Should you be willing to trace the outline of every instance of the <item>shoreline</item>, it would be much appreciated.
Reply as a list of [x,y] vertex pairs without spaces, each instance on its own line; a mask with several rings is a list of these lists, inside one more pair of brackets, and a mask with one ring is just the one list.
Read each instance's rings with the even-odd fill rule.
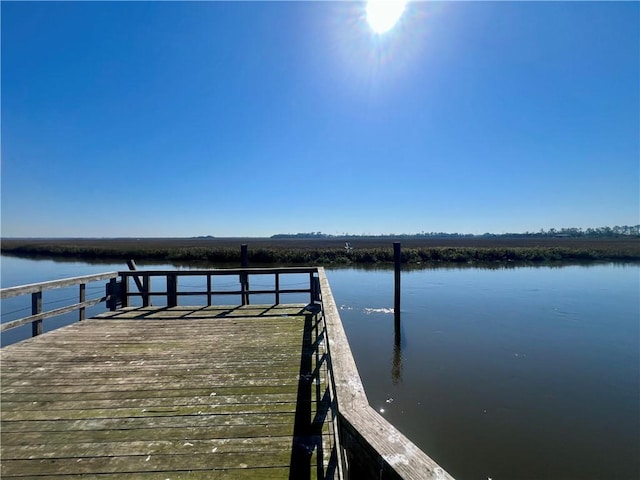
[[[240,264],[240,245],[247,244],[250,265],[272,264],[337,266],[360,265],[384,265],[393,263],[393,241],[400,241],[402,245],[402,263],[410,266],[479,265],[497,265],[516,264],[529,265],[614,262],[619,263],[640,263],[640,237],[587,238],[521,237],[427,238],[405,237],[348,237],[324,239],[219,238],[202,238],[58,239],[2,239],[0,250],[3,255],[23,257],[93,261],[135,260],[182,264],[189,263],[209,263]],[[352,249],[346,252],[345,241],[349,242]]]

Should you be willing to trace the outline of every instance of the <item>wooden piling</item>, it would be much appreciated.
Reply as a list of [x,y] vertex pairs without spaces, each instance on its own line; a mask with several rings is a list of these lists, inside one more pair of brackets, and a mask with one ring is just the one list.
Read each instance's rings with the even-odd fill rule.
[[396,345],[399,345],[401,340],[400,315],[401,307],[400,309],[401,297],[401,242],[393,242],[394,254],[394,327],[395,341]]

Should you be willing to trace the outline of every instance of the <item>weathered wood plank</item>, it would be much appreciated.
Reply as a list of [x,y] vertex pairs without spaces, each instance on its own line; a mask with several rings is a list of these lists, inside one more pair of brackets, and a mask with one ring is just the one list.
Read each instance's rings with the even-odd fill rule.
[[153,441],[160,439],[167,440],[204,440],[234,438],[249,438],[287,436],[291,439],[292,431],[292,425],[283,423],[268,425],[227,425],[196,427],[146,428],[121,430],[99,430],[91,431],[87,430],[75,431],[72,436],[67,432],[62,431],[46,432],[2,432],[2,445],[29,445],[38,443],[49,445],[54,452],[57,445],[77,443],[104,442]]
[[[331,458],[333,429],[325,420],[328,416],[326,402],[313,396],[301,401],[300,388],[320,392],[325,391],[326,374],[317,343],[307,341],[310,319],[299,306],[280,308],[253,306],[243,309],[214,307],[134,308],[109,313],[0,350],[2,365],[2,403],[0,441],[3,478],[61,478],[75,475],[92,478],[288,478],[293,464],[301,467],[293,453],[299,444],[310,448],[302,467],[306,478],[314,478],[326,470]],[[308,413],[306,434],[300,437],[300,409]]]
[[212,404],[179,406],[172,404],[161,405],[145,407],[121,408],[115,406],[111,408],[98,408],[94,409],[80,408],[61,409],[31,410],[22,409],[5,412],[2,418],[7,422],[51,420],[74,420],[103,418],[162,417],[203,415],[237,415],[266,414],[295,413],[297,402],[289,401],[287,402],[274,402],[231,404],[220,403]]
[[0,332],[15,328],[29,323],[41,321],[45,319],[61,315],[72,311],[79,310],[96,305],[105,301],[106,297],[98,298],[59,308],[45,312],[32,315],[1,324],[0,327]]
[[[114,400],[137,399],[146,399],[172,397],[182,397],[186,395],[200,396],[223,395],[279,394],[284,393],[295,394],[296,386],[287,385],[283,386],[275,385],[268,386],[228,386],[212,388],[189,388],[160,391],[156,389],[141,390],[96,392],[87,392],[82,395],[82,400],[94,400],[109,399]],[[35,393],[27,394],[23,393],[2,395],[3,405],[5,400],[10,401],[24,401],[28,402],[41,401],[45,402],[58,401],[71,401],[80,399],[79,395],[72,393]]]
[[[211,404],[211,397],[207,396],[168,397],[135,398],[112,400],[108,399],[90,400],[78,400],[72,399],[52,401],[5,401],[3,397],[2,410],[6,413],[15,411],[44,410],[54,412],[58,410],[67,410],[75,408],[86,410],[116,408],[137,408],[160,407],[167,405],[178,407],[198,406]],[[216,403],[221,408],[225,406],[282,403],[291,403],[291,393],[280,393],[282,394],[248,395],[230,395],[220,394],[216,395]]]
[[15,475],[36,475],[42,472],[67,475],[72,475],[104,473],[131,473],[159,471],[163,472],[197,470],[237,469],[256,468],[285,467],[289,465],[290,454],[287,450],[271,451],[267,456],[261,452],[245,452],[221,454],[212,453],[204,454],[174,454],[153,455],[149,454],[105,457],[57,458],[34,460],[3,460],[0,472],[1,477]]
[[107,272],[105,273],[88,275],[70,278],[19,286],[4,288],[0,290],[0,299],[10,298],[16,296],[39,292],[46,290],[66,287],[78,285],[82,283],[88,283],[107,279],[116,278],[119,274],[116,272]]
[[[97,475],[87,474],[82,475],[82,480],[165,480],[168,478],[171,480],[266,480],[289,479],[289,467],[283,467],[235,469],[205,470],[171,471],[169,477],[163,472],[142,472],[126,473],[120,472],[113,474],[101,474]],[[4,475],[3,480],[9,479],[32,480],[59,480],[63,477],[57,475],[17,476],[8,476]],[[312,469],[309,480],[315,480],[317,477]]]
[[39,444],[23,445],[18,448],[11,446],[2,446],[2,461],[35,458],[79,458],[100,456],[104,457],[134,455],[164,455],[177,454],[184,455],[216,453],[220,455],[231,453],[241,453],[251,450],[264,452],[287,452],[291,445],[291,438],[287,435],[273,437],[229,438],[215,438],[204,440],[172,440],[162,439],[147,441],[71,443],[61,444],[53,451],[46,445]]
[[3,421],[2,428],[4,433],[27,432],[64,431],[73,435],[73,431],[114,430],[119,430],[149,428],[167,428],[202,427],[222,425],[226,426],[241,425],[260,425],[293,424],[293,413],[250,413],[241,415],[225,414],[213,414],[177,415],[169,417],[157,416],[145,416],[121,418],[93,418],[78,420],[35,420]]
[[[3,387],[3,391],[7,394],[52,393],[73,393],[77,394],[88,393],[116,392],[123,391],[127,392],[132,390],[131,385],[126,382],[116,384],[101,384],[85,385],[80,383],[73,385],[49,385],[15,386]],[[298,376],[267,378],[262,377],[250,378],[237,378],[233,374],[226,377],[208,377],[204,379],[195,375],[194,382],[200,381],[212,388],[233,386],[240,387],[262,386],[267,387],[272,386],[275,380],[279,381],[281,386],[287,386],[298,387]],[[181,390],[187,388],[191,385],[190,379],[176,380],[172,381],[165,379],[161,382],[139,382],[133,377],[130,381],[136,381],[138,386],[137,390]]]

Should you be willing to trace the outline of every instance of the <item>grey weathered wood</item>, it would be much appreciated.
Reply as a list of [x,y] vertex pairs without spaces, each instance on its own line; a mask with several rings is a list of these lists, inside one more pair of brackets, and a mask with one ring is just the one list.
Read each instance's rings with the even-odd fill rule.
[[138,270],[134,272],[128,270],[116,272],[119,276],[131,276],[143,274],[155,276],[165,276],[169,274],[178,274],[181,276],[205,276],[209,274],[216,276],[237,276],[241,273],[247,273],[250,275],[256,274],[260,275],[280,273],[283,274],[305,274],[311,271],[315,272],[318,271],[318,267],[281,267],[271,268],[249,267],[247,268],[204,269],[174,270]]
[[[143,302],[143,306],[149,306],[150,304],[148,293],[149,289],[149,276],[144,277],[144,280],[141,280],[139,276],[132,276],[138,290],[142,295]],[[137,266],[135,260],[131,259],[126,262],[129,270],[133,271],[137,271]]]
[[453,479],[450,475],[432,459],[415,445],[369,405],[331,290],[323,268],[318,268],[322,300],[323,315],[326,326],[332,385],[334,389],[337,406],[337,416],[340,441],[348,464],[348,478],[355,479]]
[[[312,395],[327,388],[326,364],[316,362],[323,346],[305,344],[312,318],[300,305],[245,307],[127,307],[0,349],[3,374],[1,379],[2,399],[0,438],[2,478],[27,477],[82,476],[86,478],[179,478],[189,472],[189,478],[291,478],[290,472],[306,464],[306,474],[299,478],[338,478],[331,474],[333,443],[332,417],[323,410],[323,402],[313,396],[302,407],[314,425],[305,438],[298,433],[300,388],[308,388]],[[300,364],[305,363],[314,372],[312,381],[301,375]],[[298,451],[301,444],[312,446],[300,464]]]
[[[134,275],[133,278],[139,291],[142,293],[144,292],[144,289],[141,281],[139,276]],[[136,271],[137,270],[137,266],[134,260],[132,259],[131,259],[127,261],[127,263],[128,268],[132,271]]]
[[0,332],[4,331],[24,325],[28,323],[32,323],[35,321],[42,321],[42,320],[60,315],[84,308],[93,306],[103,302],[108,298],[106,296],[99,298],[93,299],[83,302],[40,313],[40,314],[30,316],[4,323],[0,325]]
[[[94,301],[88,302],[84,301],[86,293],[86,284],[92,282],[108,279],[114,279],[118,276],[117,272],[105,272],[107,273],[96,274],[38,283],[34,284],[5,288],[0,290],[0,299],[8,298],[30,294],[32,295],[32,316],[26,317],[2,324],[0,327],[0,332],[32,322],[32,336],[40,335],[43,330],[42,320],[48,318],[75,310],[79,310],[79,319],[83,321],[85,313],[85,308],[99,303]],[[59,288],[75,286],[79,284],[79,303],[70,306],[57,309],[46,312],[42,312],[42,296],[44,291]],[[104,301],[103,297],[100,301]]]
[[[259,294],[275,294],[275,304],[280,303],[280,294],[299,293],[309,293],[311,303],[318,298],[317,277],[315,277],[318,268],[312,267],[272,268],[271,269],[255,268],[228,269],[222,270],[189,270],[169,271],[149,270],[123,271],[119,273],[122,278],[123,285],[128,286],[128,278],[136,276],[142,278],[143,292],[137,292],[122,288],[122,295],[127,299],[123,306],[128,306],[128,298],[134,296],[142,296],[143,306],[147,306],[145,300],[152,295],[167,297],[167,306],[175,306],[180,304],[179,297],[196,296],[206,295],[208,305],[212,305],[212,297],[216,295],[239,295],[241,305],[250,305],[249,296]],[[207,291],[180,291],[177,287],[177,278],[184,276],[206,276]],[[279,276],[285,274],[301,274],[299,273],[309,274],[309,288],[298,288],[280,289]],[[212,291],[212,277],[220,275],[238,275],[240,280],[240,290],[228,290]],[[276,278],[276,285],[274,289],[249,289],[249,278],[252,274],[256,275],[273,274]],[[149,286],[151,277],[166,277],[167,290],[152,291]]]
[[[190,456],[189,470],[212,473],[245,471],[243,458],[258,466],[255,479],[267,470],[293,478],[311,469],[311,478],[343,474],[346,479],[452,479],[441,467],[370,407],[323,268],[284,268],[278,269],[251,269],[121,272],[123,307],[90,320],[2,349],[2,459],[2,479],[24,474],[92,474],[121,476],[133,467],[137,479],[158,471],[171,472],[171,478],[181,477],[182,460]],[[258,445],[284,435],[292,439],[288,465],[260,463],[269,450],[261,449],[222,457],[197,451],[148,454],[163,460],[152,464],[142,463],[134,448],[151,448],[147,442],[194,440],[190,443],[216,439],[219,443],[242,438],[259,438]],[[206,275],[208,304],[214,295],[274,293],[277,305],[232,307],[177,307],[179,296],[203,295],[203,292],[178,292],[178,276]],[[212,276],[268,274],[275,274],[275,289],[212,292]],[[167,295],[169,308],[128,307],[128,277],[140,274],[146,294]],[[124,446],[120,453],[99,455],[70,453],[73,444],[103,444]],[[280,275],[289,273],[309,274],[309,289],[280,289]],[[311,304],[304,308],[279,305],[280,293],[309,292]],[[16,321],[25,322],[88,306],[89,302],[80,303]],[[152,276],[166,276],[166,292],[152,292],[148,286]],[[28,286],[14,287],[30,294],[40,291]],[[312,468],[307,451],[315,455],[317,468]],[[205,463],[219,460],[220,471]],[[48,451],[49,443],[66,449]],[[117,281],[114,274],[107,274],[113,287]],[[282,318],[298,318],[293,324]],[[271,446],[280,454],[282,447]]]
[[82,283],[89,283],[118,277],[118,272],[107,272],[103,273],[83,276],[37,283],[33,284],[11,287],[0,289],[0,299],[8,298],[32,293],[45,290],[67,287],[78,285]]

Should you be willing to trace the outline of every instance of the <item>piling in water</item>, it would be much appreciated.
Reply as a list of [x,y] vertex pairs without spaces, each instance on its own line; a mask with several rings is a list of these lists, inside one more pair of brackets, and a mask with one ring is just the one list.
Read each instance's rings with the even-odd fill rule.
[[394,256],[394,327],[395,341],[396,345],[400,345],[401,338],[400,319],[401,311],[400,307],[401,299],[401,242],[393,242]]

